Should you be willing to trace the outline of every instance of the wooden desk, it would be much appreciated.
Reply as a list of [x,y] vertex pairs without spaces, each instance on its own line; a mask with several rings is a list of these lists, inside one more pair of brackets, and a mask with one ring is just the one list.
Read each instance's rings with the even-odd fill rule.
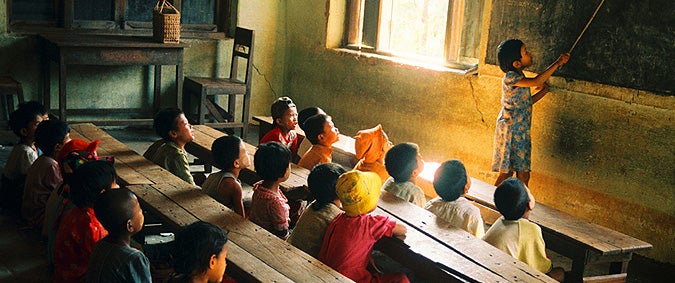
[[[50,107],[50,61],[56,62],[59,67],[59,118],[63,121],[67,120],[66,84],[67,70],[67,65],[99,65],[103,66],[120,65],[146,65],[155,67],[154,80],[153,113],[157,112],[160,106],[161,82],[161,65],[176,65],[176,107],[182,106],[183,62],[184,49],[190,45],[185,43],[173,44],[166,44],[154,42],[150,37],[118,36],[58,34],[44,34],[40,36],[44,41],[43,64],[42,70],[44,89],[43,99],[46,106]],[[128,111],[128,109],[107,109],[113,112]],[[100,113],[101,109],[95,112],[83,110],[79,113]],[[126,125],[133,121],[126,120],[121,122]]]

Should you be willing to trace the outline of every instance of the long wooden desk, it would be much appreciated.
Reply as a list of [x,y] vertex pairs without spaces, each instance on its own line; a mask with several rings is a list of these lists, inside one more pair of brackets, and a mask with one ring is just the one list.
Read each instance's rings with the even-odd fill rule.
[[[154,66],[154,81],[153,114],[159,110],[161,98],[161,65],[172,65],[176,66],[175,78],[176,82],[176,107],[182,106],[183,62],[184,49],[190,46],[186,43],[166,44],[154,42],[150,37],[99,35],[47,34],[42,34],[41,37],[44,41],[43,64],[42,71],[44,90],[43,102],[46,107],[50,107],[50,61],[57,62],[59,69],[59,108],[58,112],[59,118],[63,121],[67,121],[66,79],[68,65],[99,65],[103,66],[116,65],[141,65]],[[129,111],[127,109],[114,109],[109,112]],[[125,125],[135,121],[124,120],[119,122]],[[90,111],[82,110],[81,113],[93,113]]]

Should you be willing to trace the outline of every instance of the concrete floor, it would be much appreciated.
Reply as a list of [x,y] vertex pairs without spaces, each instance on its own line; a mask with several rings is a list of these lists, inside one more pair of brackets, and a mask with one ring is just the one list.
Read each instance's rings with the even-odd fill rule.
[[[35,231],[20,230],[16,220],[3,211],[0,215],[0,282],[52,282],[51,273],[48,267],[46,259],[46,244]],[[667,277],[675,271],[675,266],[657,263],[647,258],[636,255],[629,266],[628,275],[628,282],[670,282]],[[158,138],[150,128],[106,128],[107,132],[140,154],[144,152],[147,147]],[[10,143],[14,142],[14,137],[11,132],[3,131],[0,134],[0,164],[4,165],[12,147]],[[383,271],[399,270],[401,267],[383,255],[379,254],[375,257]],[[571,268],[571,260],[561,256],[551,251],[547,251],[555,266],[560,266],[567,270]],[[588,266],[586,276],[604,274],[609,266],[605,265]],[[249,136],[245,139],[252,144],[256,144],[258,139],[257,132],[257,127],[251,127],[249,131]],[[418,280],[411,274],[412,282],[423,282]]]

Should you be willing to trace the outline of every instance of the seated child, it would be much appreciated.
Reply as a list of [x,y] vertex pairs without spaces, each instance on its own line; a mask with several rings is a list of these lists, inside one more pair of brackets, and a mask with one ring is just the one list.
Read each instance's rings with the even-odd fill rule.
[[487,242],[517,259],[561,282],[564,278],[564,270],[558,267],[552,269],[552,264],[546,255],[545,248],[545,243],[542,236],[541,228],[528,220],[529,215],[535,205],[535,199],[528,189],[519,179],[511,177],[500,184],[496,189],[494,195],[494,200],[497,210],[503,215],[488,230],[483,239]]
[[331,117],[324,114],[318,114],[311,117],[304,123],[306,138],[312,143],[312,147],[303,156],[298,163],[299,166],[311,170],[315,165],[323,163],[330,163],[332,160],[332,153],[333,151],[332,144],[339,140],[339,131],[337,127],[335,127]]
[[203,191],[221,203],[232,209],[241,216],[246,217],[242,198],[243,190],[238,177],[241,170],[250,166],[250,158],[242,140],[236,136],[224,136],[215,140],[212,145],[212,153],[214,161],[221,171],[209,175],[202,187]]
[[194,133],[191,125],[181,110],[176,108],[168,108],[158,112],[154,118],[153,126],[157,134],[166,142],[158,148],[151,160],[155,163],[192,185],[196,185],[192,175],[191,176],[187,155],[183,146],[194,139]]
[[328,227],[320,250],[318,259],[337,271],[356,282],[409,282],[405,274],[399,273],[382,274],[378,273],[372,273],[366,268],[371,256],[372,249],[376,241],[383,237],[404,236],[407,231],[404,225],[399,224],[385,216],[375,216],[368,214],[376,208],[380,193],[381,180],[375,173],[353,170],[343,174],[337,179],[336,192],[342,204],[344,213],[338,214]]
[[144,216],[137,198],[132,192],[126,189],[113,189],[103,192],[94,203],[94,211],[96,217],[108,232],[108,236],[97,242],[91,254],[85,277],[86,282],[151,282],[150,263],[146,256],[140,251],[130,246],[131,236],[143,228]]
[[272,141],[280,143],[290,149],[294,157],[297,155],[299,143],[297,133],[295,132],[295,128],[298,123],[298,115],[296,106],[289,97],[279,97],[271,106],[271,113],[273,120],[273,129],[266,133],[260,140],[260,144]]
[[38,125],[42,120],[46,113],[46,109],[41,104],[32,101],[26,103],[20,104],[17,109],[10,114],[9,121],[9,125],[14,133],[19,139],[18,143],[13,147],[11,152],[6,161],[0,187],[0,208],[4,208],[7,212],[18,215],[22,199],[27,172],[29,168],[38,157],[38,152],[35,146],[35,132]]
[[54,282],[82,282],[95,244],[108,234],[95,215],[93,207],[95,201],[101,192],[116,187],[114,166],[105,160],[87,162],[76,169],[69,181],[70,190],[69,199],[75,206],[63,218],[62,222],[59,226],[54,243],[53,253],[54,263]]
[[421,188],[415,184],[417,176],[423,171],[424,166],[424,162],[419,152],[419,147],[413,143],[401,143],[391,148],[385,155],[385,166],[388,172],[391,177],[386,180],[382,187],[382,189],[402,199],[424,208],[426,202],[426,198]]
[[62,178],[58,163],[56,160],[62,146],[70,140],[69,132],[70,128],[66,123],[58,120],[48,120],[40,122],[35,132],[35,145],[44,153],[38,157],[28,170],[27,173],[24,192],[22,197],[21,214],[23,218],[27,223],[27,228],[42,229],[44,220],[46,203],[51,192],[62,184]]
[[376,127],[359,131],[355,137],[355,148],[356,158],[359,159],[353,170],[373,172],[379,175],[383,183],[390,177],[384,164],[384,159],[387,152],[393,145],[389,140],[387,134],[383,131],[382,126],[378,124]]
[[170,276],[168,283],[211,282],[223,282],[226,267],[227,245],[227,234],[219,227],[207,222],[199,221],[191,224],[177,234],[174,242],[173,261],[173,266],[175,273]]
[[[322,114],[326,115],[325,111],[318,107],[308,107],[298,112],[298,125],[306,134],[306,130],[304,127],[304,122],[311,117],[318,114]],[[301,157],[307,152],[312,145],[306,137],[299,135],[300,143],[298,147],[298,155]]]
[[262,180],[253,185],[253,192],[250,214],[250,220],[270,232],[283,239],[287,238],[289,230],[289,206],[286,198],[279,186],[281,182],[285,181],[289,178],[291,170],[290,166],[291,152],[288,148],[277,142],[268,142],[259,146],[254,156],[254,166],[257,174]]
[[484,224],[479,209],[463,196],[468,192],[471,185],[471,179],[466,170],[462,162],[458,160],[450,160],[445,162],[436,170],[433,183],[436,192],[439,196],[428,202],[425,206],[426,209],[432,212],[438,217],[446,221],[452,226],[463,229],[480,239],[484,234]]
[[341,205],[335,190],[335,186],[340,175],[347,171],[341,166],[334,163],[324,163],[314,167],[309,174],[307,182],[310,190],[315,199],[311,204],[309,208],[305,209],[291,233],[287,241],[294,246],[302,250],[313,257],[318,257],[318,256],[326,229],[335,217],[343,211],[340,208]]

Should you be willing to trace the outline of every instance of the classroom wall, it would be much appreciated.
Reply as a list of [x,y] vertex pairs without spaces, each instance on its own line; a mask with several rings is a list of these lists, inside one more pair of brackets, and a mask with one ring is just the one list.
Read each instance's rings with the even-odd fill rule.
[[[675,97],[659,96],[648,92],[556,78],[551,78],[552,93],[534,106],[532,131],[533,147],[531,188],[538,201],[587,220],[633,236],[653,244],[654,249],[644,255],[662,261],[675,263],[675,136]],[[285,72],[284,94],[293,98],[300,108],[317,104],[334,117],[335,124],[343,134],[354,135],[357,130],[381,124],[395,143],[408,141],[418,143],[425,160],[440,162],[454,157],[463,160],[472,176],[490,183],[494,182],[497,174],[490,172],[495,122],[499,110],[501,93],[500,82],[502,74],[497,67],[483,64],[486,50],[482,51],[478,76],[464,76],[452,72],[426,69],[334,49],[340,41],[339,35],[343,27],[344,1],[297,0],[287,2],[287,49]],[[484,22],[481,43],[483,47],[488,31]]]

